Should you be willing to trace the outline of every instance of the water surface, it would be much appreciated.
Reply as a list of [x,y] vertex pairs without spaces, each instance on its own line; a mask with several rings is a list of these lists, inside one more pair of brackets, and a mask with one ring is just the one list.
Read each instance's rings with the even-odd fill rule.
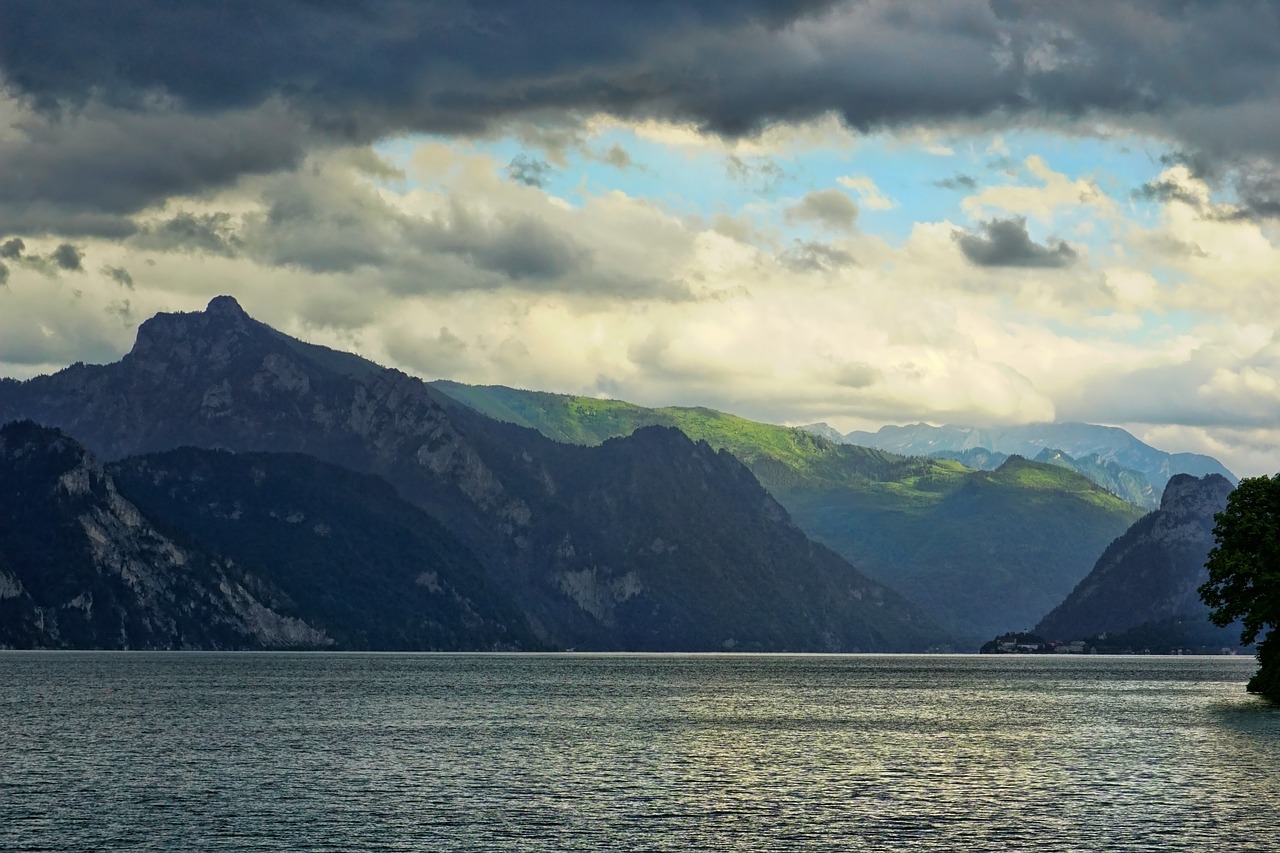
[[145,850],[864,850],[1139,851],[1280,850],[1280,711],[1242,691],[1256,663],[1250,658],[1105,657],[72,653],[0,652],[0,849],[18,851]]

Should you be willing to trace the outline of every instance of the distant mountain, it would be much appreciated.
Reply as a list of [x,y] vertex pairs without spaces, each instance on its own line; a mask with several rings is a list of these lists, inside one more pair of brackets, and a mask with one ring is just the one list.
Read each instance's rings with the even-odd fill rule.
[[[967,467],[977,470],[990,471],[998,469],[1009,458],[1009,454],[992,451],[985,448],[971,448],[964,450],[939,451],[928,454],[927,457],[933,459],[951,459],[959,462]],[[840,440],[843,444],[843,435]]]
[[[51,376],[0,384],[0,421],[28,417],[63,429],[109,460],[190,445],[244,452],[296,452],[387,479],[402,497],[441,523],[482,565],[488,585],[515,598],[539,641],[549,646],[600,649],[704,650],[717,649],[823,651],[924,649],[942,634],[915,606],[805,536],[738,460],[672,430],[649,430],[593,448],[555,443],[534,431],[489,419],[416,379],[350,355],[296,341],[249,317],[231,297],[218,297],[202,312],[158,315],[143,323],[132,351],[112,365],[75,365]],[[145,495],[141,475],[129,479],[153,510],[230,549],[235,538],[197,489],[187,497],[185,475],[175,469]],[[259,517],[250,535],[261,542],[243,556],[271,563],[269,540],[284,530]],[[243,474],[230,462],[220,476],[243,485]],[[329,511],[322,506],[305,507],[295,498],[304,517]]]
[[1185,453],[1172,454],[1152,448],[1123,429],[1080,423],[1040,423],[1026,425],[990,428],[951,426],[934,427],[924,424],[904,426],[885,426],[876,432],[854,431],[844,437],[846,442],[906,455],[928,456],[941,452],[962,451],[978,448],[1035,459],[1044,449],[1057,450],[1078,460],[1096,456],[1098,464],[1115,463],[1121,468],[1139,472],[1146,477],[1155,493],[1160,493],[1172,475],[1182,473],[1194,475],[1219,474],[1236,483],[1236,477],[1216,459],[1201,454]]
[[838,444],[846,443],[844,434],[825,423],[820,422],[801,426],[798,428],[812,434],[817,435],[833,443]]
[[0,648],[328,648],[335,641],[315,626],[290,614],[283,593],[266,579],[220,555],[167,536],[119,491],[113,478],[85,448],[58,431],[19,421],[0,429]]
[[1113,460],[1104,460],[1096,453],[1078,458],[1072,457],[1060,449],[1046,448],[1037,455],[1036,461],[1068,468],[1086,477],[1129,503],[1148,509],[1155,509],[1159,503],[1156,491],[1147,477],[1141,472],[1126,468]]
[[438,381],[433,387],[492,417],[532,427],[559,441],[594,444],[650,424],[671,426],[740,458],[809,535],[836,550],[869,575],[898,589],[923,607],[970,647],[1011,623],[1030,625],[1085,575],[1104,547],[1141,515],[1139,510],[1068,470],[1019,458],[997,473],[978,473],[952,461],[909,458],[864,447],[836,444],[806,430],[764,424],[703,408],[646,409],[626,402]]
[[[1093,569],[1062,602],[1041,619],[1034,631],[1048,639],[1071,640],[1107,633],[1135,632],[1148,646],[1176,626],[1175,644],[1236,645],[1240,631],[1213,627],[1207,619],[1208,608],[1200,601],[1196,588],[1208,578],[1204,563],[1213,544],[1214,514],[1223,510],[1233,486],[1224,476],[1212,474],[1197,478],[1187,475],[1174,475],[1165,488],[1159,509],[1142,518],[1107,547]],[[1161,632],[1152,632],[1151,626],[1164,625]]]

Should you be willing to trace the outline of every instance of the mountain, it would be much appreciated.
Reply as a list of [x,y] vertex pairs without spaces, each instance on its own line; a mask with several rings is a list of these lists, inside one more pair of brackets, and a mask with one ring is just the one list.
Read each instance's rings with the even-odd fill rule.
[[[1155,509],[1159,502],[1155,491],[1144,474],[1124,467],[1113,461],[1102,460],[1096,453],[1077,459],[1057,449],[1045,448],[1036,455],[1034,461],[1066,468],[1081,474],[1123,500],[1136,506],[1148,509]],[[964,450],[943,450],[927,454],[930,459],[952,459],[977,470],[996,470],[1009,458],[1008,454],[977,447]]]
[[[0,422],[23,417],[59,427],[108,460],[190,446],[245,452],[299,453],[387,480],[402,497],[439,522],[482,564],[487,582],[517,600],[538,641],[549,646],[599,649],[912,650],[938,642],[940,632],[914,605],[807,538],[737,459],[669,429],[648,430],[596,447],[561,445],[530,429],[489,419],[412,377],[354,356],[296,341],[249,317],[232,297],[217,297],[204,312],[159,314],[141,325],[134,348],[114,365],[75,365],[50,376],[0,384]],[[212,534],[213,519],[188,517],[182,520]],[[174,495],[158,492],[156,510]]]
[[954,461],[901,456],[870,448],[833,443],[807,430],[764,424],[703,408],[644,408],[627,402],[439,381],[432,386],[489,416],[532,427],[559,441],[594,444],[653,423],[672,426],[740,459],[808,534],[841,554],[869,575],[903,592],[967,644],[973,645],[1011,623],[1029,625],[1062,597],[1086,574],[1106,544],[1138,518],[1142,512],[1068,469],[1019,459],[997,472],[975,472]]
[[[959,462],[967,467],[977,470],[991,471],[997,469],[1009,458],[1009,454],[992,451],[979,447],[962,450],[939,451],[928,454],[926,458],[937,459],[951,459]],[[1045,461],[1040,459],[1037,456],[1037,461]]]
[[[1146,626],[1179,624],[1180,637],[1172,643],[1233,647],[1238,641],[1238,630],[1216,628],[1207,621],[1208,609],[1200,600],[1196,589],[1208,578],[1204,563],[1214,543],[1214,514],[1223,510],[1233,486],[1224,476],[1212,474],[1197,478],[1187,475],[1174,475],[1165,488],[1159,509],[1143,517],[1107,547],[1088,576],[1036,625],[1035,632],[1049,639],[1074,640],[1105,633],[1117,634]],[[1146,646],[1155,640],[1148,636]]]
[[464,544],[423,511],[401,499],[386,481],[297,454],[226,452],[185,447],[173,451],[125,458],[106,468],[135,506],[155,523],[255,571],[280,591],[295,613],[323,630],[341,650],[525,650],[542,648],[513,597],[487,581],[484,567]]
[[1045,448],[1036,457],[1036,461],[1067,468],[1081,474],[1129,503],[1148,509],[1155,509],[1158,505],[1155,488],[1143,473],[1123,466],[1113,460],[1103,459],[1096,453],[1076,458],[1056,448]]
[[1080,423],[1039,423],[1035,424],[992,428],[979,428],[949,425],[938,427],[921,424],[882,427],[878,432],[853,431],[844,436],[846,442],[902,454],[927,456],[945,451],[963,451],[977,448],[1034,459],[1045,449],[1057,450],[1078,460],[1096,456],[1099,463],[1115,463],[1121,468],[1139,472],[1147,478],[1154,492],[1161,492],[1170,478],[1179,473],[1201,476],[1217,473],[1236,483],[1236,477],[1217,460],[1201,454],[1185,453],[1172,454],[1152,448],[1123,429]]
[[288,614],[283,594],[268,581],[218,554],[169,538],[121,494],[113,478],[87,449],[58,431],[19,421],[0,429],[0,519],[0,647],[73,648],[322,648],[334,646],[333,639],[311,624]]

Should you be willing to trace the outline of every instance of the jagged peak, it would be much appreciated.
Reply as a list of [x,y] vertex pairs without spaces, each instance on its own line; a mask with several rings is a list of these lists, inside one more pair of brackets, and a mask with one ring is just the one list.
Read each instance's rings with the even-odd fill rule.
[[248,315],[234,297],[229,295],[219,295],[211,299],[205,310],[206,314],[217,316],[243,317],[247,319]]
[[211,300],[204,311],[159,313],[144,321],[139,327],[130,356],[148,362],[158,359],[165,361],[176,358],[181,361],[188,361],[197,356],[204,358],[211,347],[218,350],[214,361],[226,361],[229,348],[236,346],[235,342],[269,329],[250,317],[233,296],[219,295]]
[[1209,514],[1220,511],[1225,505],[1233,486],[1227,478],[1219,474],[1209,474],[1200,478],[1187,474],[1176,474],[1169,480],[1162,495],[1160,509],[1166,512]]

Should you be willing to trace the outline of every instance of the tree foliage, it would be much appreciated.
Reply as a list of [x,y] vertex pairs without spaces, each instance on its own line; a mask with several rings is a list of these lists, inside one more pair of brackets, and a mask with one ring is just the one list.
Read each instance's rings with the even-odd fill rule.
[[1280,624],[1280,474],[1243,479],[1229,497],[1226,509],[1215,517],[1215,546],[1210,553],[1206,565],[1210,579],[1200,587],[1201,598],[1212,608],[1210,617],[1216,625],[1225,626],[1237,620],[1242,622],[1241,643],[1252,643],[1265,631],[1265,638],[1257,645],[1261,671],[1250,681],[1249,690],[1280,700],[1280,645],[1273,635]]

